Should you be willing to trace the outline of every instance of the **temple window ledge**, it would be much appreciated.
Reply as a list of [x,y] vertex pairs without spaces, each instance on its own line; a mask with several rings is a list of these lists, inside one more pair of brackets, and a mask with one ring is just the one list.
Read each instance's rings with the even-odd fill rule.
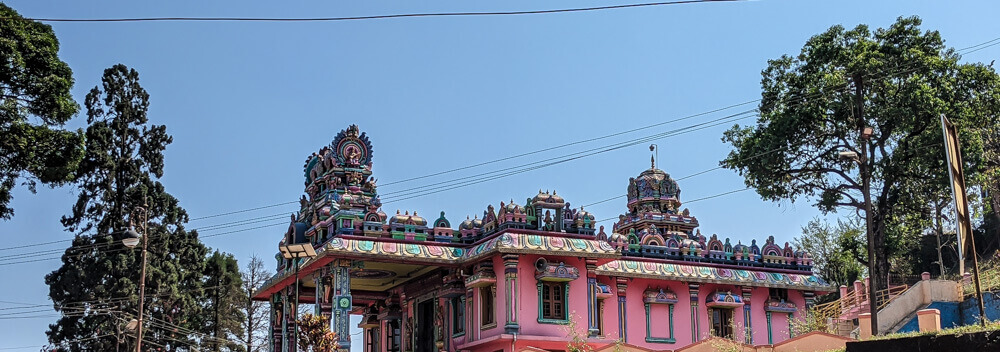
[[486,330],[494,328],[498,326],[496,322],[488,324],[484,325],[481,325],[480,330]]
[[648,343],[658,343],[673,344],[676,342],[675,339],[669,338],[646,337],[645,340]]
[[463,331],[464,332],[459,332],[451,335],[452,338],[456,338],[465,336],[465,332]]
[[553,319],[539,318],[538,317],[537,322],[543,324],[549,324],[568,325],[570,320],[566,319]]

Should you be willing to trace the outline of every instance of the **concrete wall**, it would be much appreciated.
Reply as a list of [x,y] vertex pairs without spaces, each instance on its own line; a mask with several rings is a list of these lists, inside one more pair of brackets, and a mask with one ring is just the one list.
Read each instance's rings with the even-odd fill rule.
[[888,331],[908,317],[917,310],[933,302],[957,302],[961,300],[961,288],[957,282],[945,280],[922,280],[891,301],[891,302],[878,312],[879,331]]

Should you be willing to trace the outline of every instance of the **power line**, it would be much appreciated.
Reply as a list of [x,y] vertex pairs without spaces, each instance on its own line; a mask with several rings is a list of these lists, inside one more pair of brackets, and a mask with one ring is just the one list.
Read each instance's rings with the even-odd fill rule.
[[760,99],[756,99],[720,108],[666,121],[628,130],[597,137],[572,142],[506,157],[443,171],[386,183],[381,185],[382,187],[426,178],[455,172],[504,161],[531,155],[575,145],[596,141],[627,134],[672,123],[706,115],[753,103],[760,101]]
[[[504,174],[487,176],[472,180],[467,180],[457,179],[452,181],[460,181],[454,183],[434,188],[429,190],[415,191],[408,192],[394,197],[389,197],[383,204],[391,203],[456,189],[476,184],[543,168],[556,165],[575,160],[620,149],[627,147],[699,130],[731,122],[748,116],[733,119],[734,115],[730,115],[721,119],[713,120],[714,124],[704,125],[705,123],[666,132],[647,137],[637,140],[608,147],[603,147],[585,151],[590,153],[585,154],[577,153],[571,154],[566,158],[540,165],[519,168],[515,170],[507,169]],[[548,161],[561,158],[561,157],[546,159]],[[724,119],[732,119],[720,122],[716,122]],[[529,165],[536,163],[526,164]]]
[[93,19],[71,18],[16,18],[8,17],[0,19],[5,20],[23,20],[45,22],[157,22],[180,21],[238,21],[261,22],[324,22],[385,19],[427,17],[492,16],[511,15],[549,14],[608,10],[673,5],[719,2],[739,2],[747,0],[683,0],[681,1],[642,3],[561,9],[513,11],[467,12],[414,13],[404,14],[334,17],[273,18],[237,17],[153,17],[131,18],[101,18]]
[[[402,198],[390,199],[387,203],[409,199],[436,193],[479,183],[498,178],[509,176],[510,174],[484,178],[470,182],[463,179],[490,174],[488,173],[482,174],[441,182],[430,185],[421,186],[406,191],[394,192],[397,193],[403,193]],[[544,151],[556,149],[567,146],[608,138],[614,136],[630,133],[639,129],[632,129],[634,130],[625,131],[581,141],[573,142],[532,152],[525,153],[515,156],[455,169],[455,171],[462,170],[495,162],[512,159],[521,156],[529,155]],[[191,221],[211,218],[236,214],[296,203],[295,201],[290,201],[264,206],[234,211],[222,213],[190,219]],[[758,99],[732,105],[714,110],[644,127],[656,126],[664,124],[724,110],[758,101]],[[904,74],[920,68],[918,67],[905,70],[900,70],[907,66],[916,66],[916,62],[911,62],[893,68],[896,71],[882,71],[883,74]],[[989,41],[958,50],[960,51],[975,48],[981,49],[985,47],[1000,44],[1000,38],[996,38]],[[54,241],[4,248],[0,248],[0,251],[7,250],[25,248],[33,246],[47,245],[64,242],[69,240]],[[234,222],[207,226],[205,230],[215,230],[231,224],[243,222],[244,221],[236,221]],[[427,188],[431,186],[445,184],[452,182],[456,182],[448,186],[439,187],[435,190],[429,191],[417,191],[421,188]],[[430,177],[436,174],[432,174],[394,182],[399,183],[422,178]],[[803,96],[795,97],[797,99],[803,99],[812,96],[819,96],[822,92],[816,92],[804,97]],[[599,204],[616,198],[610,198],[599,202],[589,204],[584,206]],[[261,220],[253,222],[263,222],[264,217],[258,217],[247,220]],[[720,166],[715,168],[700,172],[705,173],[722,168]],[[865,75],[868,77],[873,77],[879,72],[875,72]],[[569,160],[565,160],[554,163],[545,166],[548,166],[564,162]],[[32,262],[49,259],[39,259],[22,262]],[[522,170],[525,171],[530,171],[544,166]],[[279,224],[261,226],[256,228],[275,226]],[[216,234],[203,237],[212,237],[222,234]],[[240,232],[241,230],[226,232],[227,233]],[[500,172],[505,171],[502,169],[494,172]],[[524,165],[531,165],[539,162],[531,163]],[[549,160],[555,159],[551,157]],[[451,171],[441,172],[446,173]],[[271,216],[277,216],[277,214]]]
[[[723,121],[727,123],[735,120],[742,115],[753,113],[755,110],[748,110],[738,113],[729,115],[706,122],[679,128],[642,137],[636,140],[611,144],[550,158],[506,168],[453,179],[416,187],[410,188],[404,191],[388,192],[380,195],[389,200],[400,197],[422,192],[427,188],[431,188],[455,182],[461,182],[470,178],[486,176],[497,173],[515,169],[519,169],[518,173],[542,167],[533,167],[533,165],[541,164],[564,158],[578,156],[586,157],[643,143],[646,141],[654,140],[679,134],[686,130],[712,123]],[[551,166],[551,163],[545,166]]]
[[[742,188],[744,189],[739,189],[721,193],[708,196],[692,200],[685,202],[686,203],[692,203],[719,197],[748,190],[752,188]],[[611,220],[617,219],[619,216],[615,216],[595,221],[595,223],[599,223]]]
[[193,221],[224,216],[264,209],[285,205],[297,203],[297,201],[288,201],[290,202],[285,202],[273,204],[265,206],[258,207],[240,210],[222,213],[199,217],[194,218],[190,218],[189,221]]

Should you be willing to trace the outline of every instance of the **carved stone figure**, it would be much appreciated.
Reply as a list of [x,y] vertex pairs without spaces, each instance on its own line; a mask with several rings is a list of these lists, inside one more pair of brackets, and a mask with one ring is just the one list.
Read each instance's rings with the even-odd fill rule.
[[638,194],[636,185],[635,178],[630,178],[629,180],[628,193],[628,198],[632,199],[637,198]]

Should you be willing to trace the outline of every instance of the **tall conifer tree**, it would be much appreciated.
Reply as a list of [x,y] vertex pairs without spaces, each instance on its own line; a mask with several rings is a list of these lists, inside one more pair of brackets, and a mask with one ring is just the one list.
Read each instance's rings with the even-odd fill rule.
[[161,347],[165,351],[189,350],[197,336],[188,332],[198,329],[196,316],[201,312],[200,298],[207,248],[199,241],[197,233],[184,230],[187,214],[157,179],[162,177],[164,164],[163,151],[172,140],[164,125],[149,125],[147,115],[149,94],[139,85],[137,72],[119,64],[105,70],[101,85],[92,89],[85,100],[89,125],[86,130],[86,152],[79,169],[79,197],[70,214],[61,219],[67,229],[77,233],[72,245],[63,256],[63,266],[45,277],[55,308],[64,315],[46,332],[55,349],[67,351],[113,351],[134,348],[134,333],[123,330],[125,322],[135,317],[138,303],[138,286],[141,269],[141,248],[127,249],[113,233],[129,228],[134,208],[145,205],[148,210],[149,227],[144,234],[149,241],[145,294],[145,320],[144,345]]

